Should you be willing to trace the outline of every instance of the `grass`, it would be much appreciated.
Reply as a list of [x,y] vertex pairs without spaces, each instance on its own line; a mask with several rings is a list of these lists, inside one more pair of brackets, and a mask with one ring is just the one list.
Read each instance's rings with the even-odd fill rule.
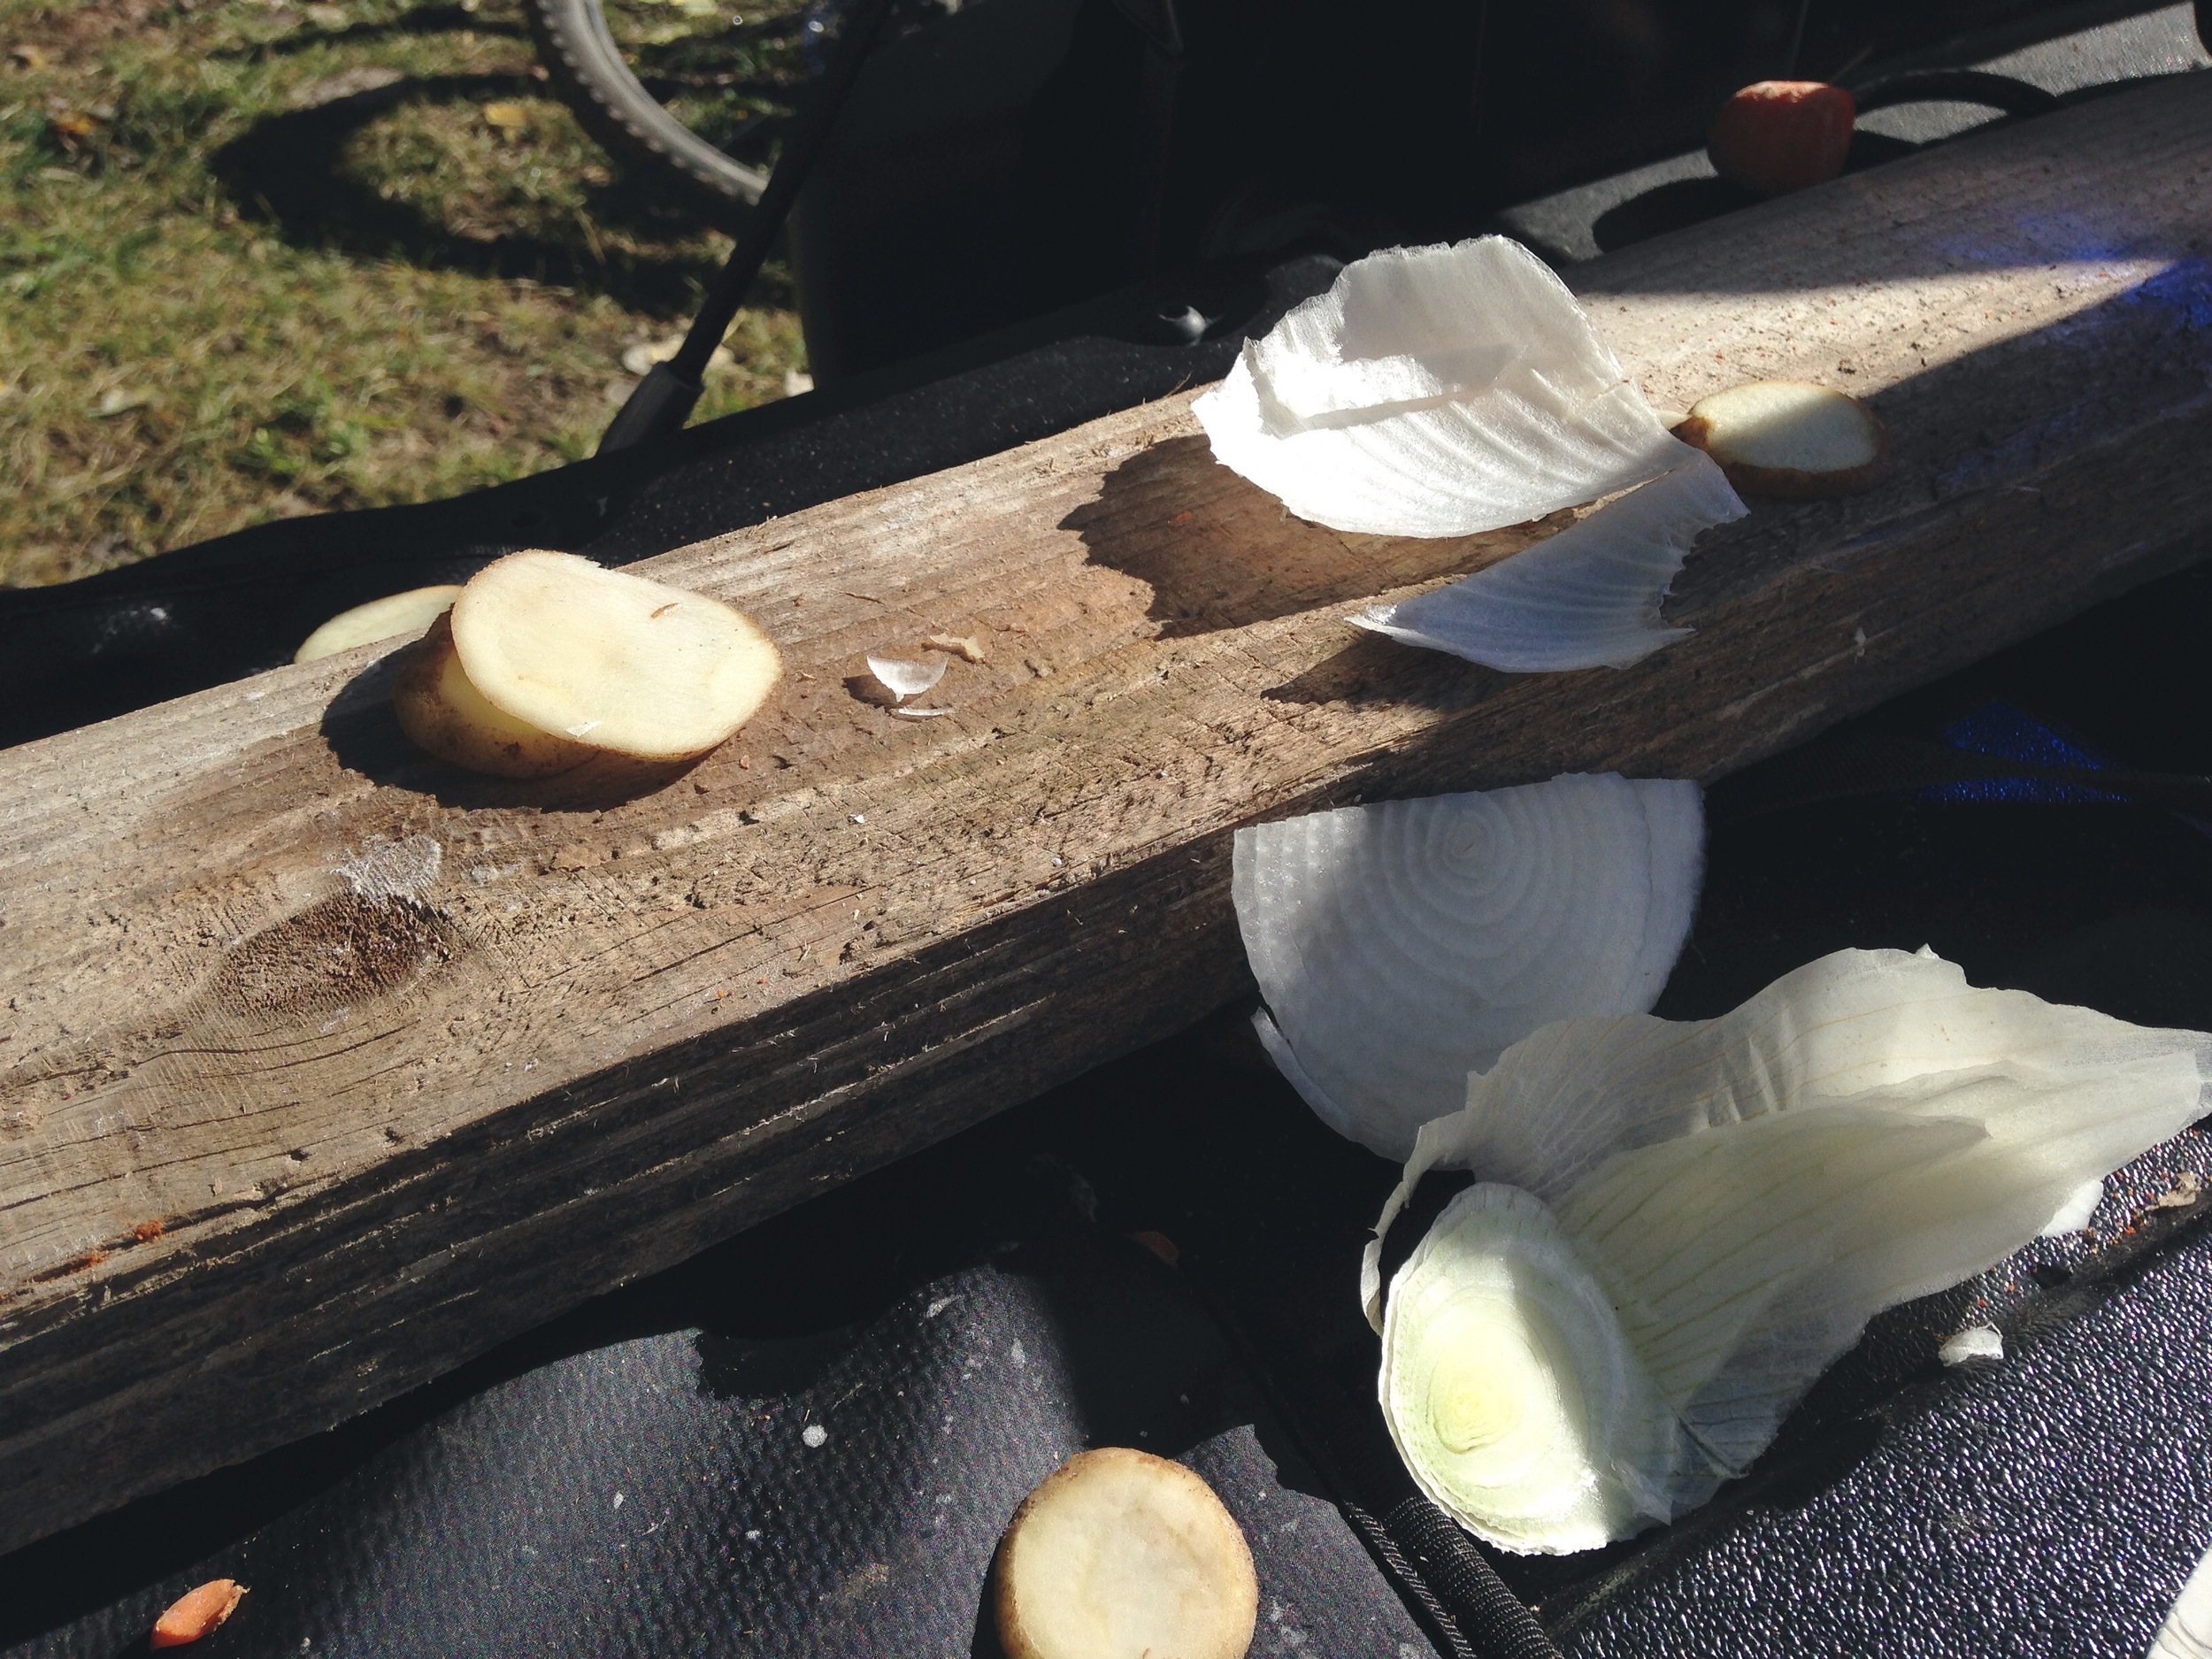
[[[694,207],[624,170],[591,142],[543,84],[513,0],[424,5],[382,0],[292,5],[288,0],[0,0],[0,457],[12,487],[0,495],[0,580],[15,586],[65,580],[276,516],[437,498],[584,457],[634,380],[624,353],[680,331],[729,246]],[[783,272],[771,268],[726,340],[733,361],[710,375],[698,419],[780,397],[804,356]],[[795,52],[773,34],[740,47],[730,73],[756,109],[800,73]],[[681,0],[671,18],[716,22],[702,0]],[[635,13],[669,0],[627,0]]]

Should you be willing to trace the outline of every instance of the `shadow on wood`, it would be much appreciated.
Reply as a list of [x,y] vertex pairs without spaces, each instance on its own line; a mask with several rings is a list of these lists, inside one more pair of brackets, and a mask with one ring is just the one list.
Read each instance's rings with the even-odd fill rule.
[[1404,707],[1456,712],[1471,709],[1504,690],[1510,677],[1447,653],[1407,645],[1388,637],[1347,626],[1345,645],[1333,655],[1263,695],[1271,702],[1312,705],[1341,704],[1355,707]]
[[1329,605],[1352,605],[1386,589],[1484,567],[1540,539],[1551,521],[1460,538],[1394,538],[1342,533],[1295,518],[1277,499],[1214,460],[1204,436],[1171,438],[1147,449],[1104,473],[1097,499],[1070,514],[1059,526],[1081,536],[1090,564],[1121,572],[1148,589],[1148,614],[1164,637],[1188,637],[1246,626]]
[[598,813],[669,787],[689,774],[706,757],[658,764],[607,753],[571,770],[543,779],[510,780],[476,773],[426,754],[404,735],[390,704],[391,687],[408,647],[372,663],[333,701],[319,726],[335,765],[383,787],[429,797],[442,808],[459,810],[526,808],[549,813]]

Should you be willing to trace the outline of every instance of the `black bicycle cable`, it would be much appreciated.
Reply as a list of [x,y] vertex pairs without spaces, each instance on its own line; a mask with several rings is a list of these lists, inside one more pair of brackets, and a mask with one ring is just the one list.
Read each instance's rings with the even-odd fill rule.
[[795,122],[757,204],[745,218],[729,256],[674,357],[652,367],[632,391],[602,436],[596,453],[603,455],[670,436],[682,427],[703,393],[703,374],[764,265],[803,184],[818,157],[895,0],[862,0],[841,32],[837,49]]

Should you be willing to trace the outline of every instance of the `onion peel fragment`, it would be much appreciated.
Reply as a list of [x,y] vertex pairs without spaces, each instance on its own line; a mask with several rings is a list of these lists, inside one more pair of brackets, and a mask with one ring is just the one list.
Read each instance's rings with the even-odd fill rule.
[[1593,511],[1563,531],[1483,571],[1395,605],[1371,607],[1348,618],[1355,625],[1417,646],[1442,650],[1506,672],[1555,672],[1599,667],[1624,668],[1693,631],[1663,622],[1661,603],[1700,533],[1746,515],[1747,510],[1718,465],[1704,455],[1693,453],[1677,468]]
[[949,660],[944,657],[923,660],[905,660],[872,654],[865,657],[869,670],[879,682],[902,702],[922,694],[934,687],[945,674]]
[[1448,245],[1386,250],[1347,265],[1329,290],[1294,308],[1264,336],[1247,343],[1226,380],[1193,404],[1217,459],[1278,497],[1297,516],[1343,531],[1431,537],[1470,534],[1532,519],[1629,488],[1679,465],[1686,448],[1666,432],[1563,283],[1525,247],[1492,235]]
[[1233,890],[1240,933],[1267,1010],[1254,1022],[1271,1056],[1308,1103],[1333,1128],[1388,1158],[1407,1157],[1420,1125],[1465,1103],[1467,1076],[1537,1027],[1572,1014],[1641,1012],[1657,999],[1691,925],[1702,868],[1703,822],[1695,783],[1569,774],[1541,784],[1335,810],[1239,830],[1233,851]]

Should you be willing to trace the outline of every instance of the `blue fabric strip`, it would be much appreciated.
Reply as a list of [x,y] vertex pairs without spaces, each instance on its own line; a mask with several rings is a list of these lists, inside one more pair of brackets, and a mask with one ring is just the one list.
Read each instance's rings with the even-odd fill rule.
[[[2051,766],[2095,771],[2110,764],[2108,759],[2085,749],[2006,702],[1993,701],[1944,729],[1944,740],[1960,750]],[[1934,786],[1918,792],[1918,800],[1948,802],[2080,803],[2119,801],[2124,796],[2044,780],[1991,778]]]

